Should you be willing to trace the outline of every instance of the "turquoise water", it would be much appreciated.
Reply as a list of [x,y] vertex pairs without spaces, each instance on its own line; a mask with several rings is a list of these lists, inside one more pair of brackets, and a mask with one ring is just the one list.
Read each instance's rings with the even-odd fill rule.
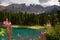
[[[39,37],[37,36],[41,36],[41,32],[45,31],[43,30],[45,29],[34,29],[22,28],[13,28],[12,31],[12,38],[16,40],[20,40],[20,38],[18,36],[19,33],[24,39],[28,37],[28,39],[33,38],[33,39]],[[4,37],[2,37],[2,39],[7,40],[7,35],[6,32]]]

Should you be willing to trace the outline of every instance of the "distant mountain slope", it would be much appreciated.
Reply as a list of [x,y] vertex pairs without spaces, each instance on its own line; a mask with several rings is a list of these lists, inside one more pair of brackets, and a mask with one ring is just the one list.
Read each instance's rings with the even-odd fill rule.
[[17,12],[21,11],[26,12],[24,11],[31,13],[29,12],[35,13],[39,12],[40,14],[43,10],[45,8],[39,5],[33,5],[27,6],[24,4],[19,4],[21,5],[17,4],[13,4],[8,6],[7,7],[5,10],[5,11],[12,12]]
[[7,7],[5,6],[0,5],[0,11],[2,11]]
[[59,10],[60,12],[60,6],[54,5],[52,6],[45,7],[45,12],[47,13],[51,13],[55,12]]
[[54,12],[58,10],[60,10],[60,6],[55,5],[46,7],[44,7],[40,5],[32,5],[32,4],[29,6],[24,5],[26,4],[12,4],[10,5],[5,7],[1,7],[0,5],[0,11],[4,11],[3,10],[7,12],[18,12],[22,11],[23,12],[36,13],[50,13]]

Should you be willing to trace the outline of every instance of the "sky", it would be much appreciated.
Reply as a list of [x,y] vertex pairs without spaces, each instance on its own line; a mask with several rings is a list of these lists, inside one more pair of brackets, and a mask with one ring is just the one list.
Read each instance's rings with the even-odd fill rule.
[[21,4],[24,3],[27,5],[33,4],[37,5],[36,4],[44,6],[48,6],[55,5],[59,5],[59,4],[58,0],[0,0],[0,5],[8,6],[9,5],[13,3]]

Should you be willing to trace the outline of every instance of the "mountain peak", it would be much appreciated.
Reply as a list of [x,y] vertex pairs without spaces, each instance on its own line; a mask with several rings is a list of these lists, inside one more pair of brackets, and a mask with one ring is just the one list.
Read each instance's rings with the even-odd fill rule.
[[[7,8],[3,9],[8,12],[18,12],[22,11],[23,12],[36,13],[44,13],[42,12],[50,13],[54,11],[60,10],[60,6],[55,5],[46,7],[44,7],[40,5],[36,5],[32,4],[34,5],[30,4],[30,6],[28,6],[24,4],[12,4],[8,6],[5,7]],[[1,8],[0,7],[0,9],[1,9]]]

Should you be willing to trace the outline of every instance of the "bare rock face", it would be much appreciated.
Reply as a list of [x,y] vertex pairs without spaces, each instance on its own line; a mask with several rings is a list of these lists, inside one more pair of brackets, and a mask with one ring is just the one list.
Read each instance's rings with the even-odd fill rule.
[[12,5],[4,6],[0,6],[0,11],[12,12],[16,13],[14,12],[24,12],[33,13],[37,13],[35,14],[40,13],[38,14],[43,13],[51,13],[55,12],[59,10],[60,12],[60,6],[55,5],[51,6],[44,7],[40,5],[36,5],[32,4],[29,6],[24,5],[26,4],[10,4]]

